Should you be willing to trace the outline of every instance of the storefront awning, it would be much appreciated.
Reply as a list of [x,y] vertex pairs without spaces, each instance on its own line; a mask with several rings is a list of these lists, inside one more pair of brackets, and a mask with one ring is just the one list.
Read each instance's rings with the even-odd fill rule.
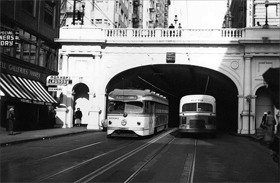
[[39,82],[32,80],[8,74],[1,73],[0,83],[1,89],[1,96],[9,96],[14,98],[18,98],[23,102],[38,104],[49,105],[53,103],[57,103],[55,99],[51,96]]

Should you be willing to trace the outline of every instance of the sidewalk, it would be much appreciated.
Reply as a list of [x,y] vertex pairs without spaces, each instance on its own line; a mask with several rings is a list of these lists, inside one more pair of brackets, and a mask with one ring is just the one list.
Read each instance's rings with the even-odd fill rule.
[[[84,127],[62,128],[41,129],[41,130],[21,131],[22,132],[16,131],[15,130],[14,135],[8,135],[8,133],[5,128],[1,127],[0,132],[0,146],[6,146],[19,143],[45,139],[57,137],[70,135],[74,134],[91,132],[98,131],[102,131],[100,130],[91,130]],[[263,143],[261,138],[254,134],[255,135],[242,135],[238,134],[238,136],[242,136],[245,137],[250,138],[261,143]]]
[[98,131],[102,131],[100,130],[90,130],[85,127],[75,127],[71,128],[55,128],[38,130],[26,131],[20,131],[22,132],[16,131],[15,130],[14,135],[8,135],[8,133],[5,128],[1,128],[0,135],[0,145],[3,146],[25,142],[37,140],[41,140],[49,138],[53,138],[56,137],[69,135],[74,134],[91,132]]

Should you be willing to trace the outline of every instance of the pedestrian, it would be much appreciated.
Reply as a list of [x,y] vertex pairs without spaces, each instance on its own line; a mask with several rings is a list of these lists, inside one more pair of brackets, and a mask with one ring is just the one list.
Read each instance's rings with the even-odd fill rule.
[[8,117],[8,135],[13,135],[14,126],[15,120],[14,108],[10,108],[9,110]]
[[[169,33],[170,38],[171,37],[176,35],[174,35],[175,33],[175,31],[174,30],[170,30]],[[171,22],[171,26],[170,24],[169,29],[174,29],[175,27]]]
[[266,128],[266,122],[267,112],[264,112],[260,126],[263,130],[264,129]]
[[168,27],[171,29],[175,28],[173,24],[171,23],[172,24]]
[[275,129],[276,121],[274,117],[273,116],[269,110],[267,113],[266,122],[266,124],[267,128],[271,128],[273,133],[274,133]]
[[[274,105],[275,108],[279,110],[279,87],[279,78],[280,68],[269,68],[263,75],[264,80],[267,84],[268,87],[267,88],[270,94],[270,96]],[[275,161],[278,165],[279,168],[279,134],[276,135],[273,133],[270,135],[275,138],[269,143],[270,154],[274,162]]]
[[179,37],[181,37],[182,33],[182,29],[181,31],[182,27],[180,22],[178,26],[179,32]]
[[74,118],[75,116],[75,122],[76,126],[80,126],[81,125],[82,115],[82,111],[81,113],[80,108],[77,108],[77,112],[76,110],[75,114]]
[[178,28],[178,29],[182,29],[181,23],[179,23]]

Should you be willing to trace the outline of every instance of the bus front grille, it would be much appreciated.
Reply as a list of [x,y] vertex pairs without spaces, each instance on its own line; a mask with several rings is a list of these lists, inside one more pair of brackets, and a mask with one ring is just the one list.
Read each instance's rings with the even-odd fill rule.
[[205,129],[205,121],[202,119],[191,119],[189,122],[189,124],[190,128],[194,128]]

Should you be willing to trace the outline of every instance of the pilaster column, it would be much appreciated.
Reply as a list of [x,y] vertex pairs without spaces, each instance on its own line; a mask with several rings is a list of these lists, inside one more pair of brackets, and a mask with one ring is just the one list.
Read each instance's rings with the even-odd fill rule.
[[63,128],[72,128],[73,126],[73,107],[74,97],[72,91],[67,91],[66,107],[66,122],[64,124]]
[[101,66],[101,55],[94,55],[93,63],[94,61],[93,68],[93,72],[92,87],[93,85],[91,92],[89,93],[90,101],[90,102],[92,105],[90,110],[89,113],[90,122],[88,124],[87,128],[90,129],[100,129],[99,122],[101,120],[100,117],[101,112],[100,107],[100,84],[101,80],[99,76],[100,76]]
[[243,102],[243,110],[241,114],[242,122],[242,126],[241,133],[244,134],[253,134],[255,130],[254,123],[255,124],[252,117],[253,117],[252,108],[252,101],[253,97],[251,93],[251,84],[252,86],[251,79],[251,64],[252,56],[244,56],[244,76],[243,97],[242,97],[244,101]]
[[[60,98],[60,105],[55,109],[56,111],[56,122],[55,126],[58,127],[66,128],[67,127],[66,122],[67,124],[67,115],[68,111],[67,106],[67,86],[63,86],[62,89],[61,93],[58,93],[58,97]],[[63,54],[62,57],[62,63],[59,63],[59,69],[60,75],[67,76],[68,74],[68,65],[69,55],[67,54]]]

